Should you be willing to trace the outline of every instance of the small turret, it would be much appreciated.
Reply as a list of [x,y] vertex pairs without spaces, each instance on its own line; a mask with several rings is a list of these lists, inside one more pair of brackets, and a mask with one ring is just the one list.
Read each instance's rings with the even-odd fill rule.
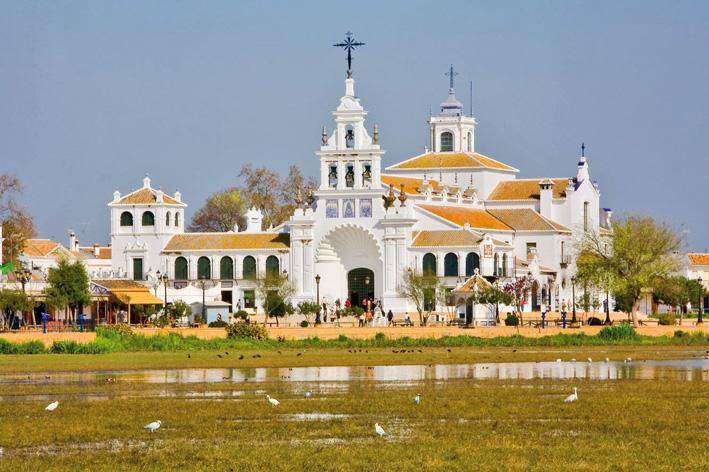
[[244,232],[249,233],[257,233],[262,231],[263,213],[259,210],[253,207],[247,211],[246,216],[246,228]]

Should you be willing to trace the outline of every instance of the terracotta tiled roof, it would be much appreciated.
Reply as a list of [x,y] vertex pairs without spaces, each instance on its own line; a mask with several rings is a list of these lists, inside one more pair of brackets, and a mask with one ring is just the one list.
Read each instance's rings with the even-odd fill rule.
[[388,167],[387,169],[403,170],[416,169],[462,168],[486,168],[516,172],[519,170],[483,155],[478,153],[450,152],[428,152]]
[[[539,200],[540,196],[539,187],[539,182],[543,179],[516,179],[499,182],[488,197],[489,200]],[[568,179],[561,178],[550,179],[553,183],[553,198],[565,198]]]
[[458,293],[466,293],[473,292],[475,286],[480,292],[493,286],[485,278],[478,274],[475,274],[468,279],[463,285],[454,289],[453,292]]
[[91,282],[110,290],[115,290],[130,291],[128,290],[142,291],[146,289],[146,286],[136,281],[125,279],[96,279]]
[[483,209],[436,205],[419,204],[418,207],[460,226],[464,226],[467,222],[473,228],[478,229],[491,230],[513,230],[510,227]]
[[418,232],[414,238],[411,245],[413,247],[450,247],[473,246],[477,246],[482,238],[466,230],[424,230]]
[[112,249],[109,245],[108,247],[103,246],[99,247],[99,252],[98,256],[95,256],[94,247],[79,247],[79,251],[82,256],[87,257],[85,256],[92,257],[98,259],[112,259]]
[[[412,195],[419,195],[423,180],[417,178],[405,177],[394,175],[381,175],[381,180],[384,185],[393,186],[396,191],[399,191],[401,185],[403,183],[405,192]],[[441,188],[440,182],[429,179],[428,182],[432,187],[434,192],[438,192]]]
[[184,233],[172,237],[163,250],[167,252],[198,250],[226,250],[249,249],[268,249],[281,250],[289,248],[289,233]]
[[48,256],[57,249],[61,247],[60,243],[47,239],[27,239],[24,243],[23,254],[29,257],[46,257]]
[[687,255],[691,264],[696,265],[709,265],[709,253],[689,253]]
[[564,226],[549,219],[545,218],[533,209],[523,208],[525,209],[488,209],[487,211],[510,227],[517,231],[547,231],[570,232],[570,230]]
[[[153,204],[157,203],[157,191],[150,188],[143,188],[125,196],[118,201],[117,204]],[[184,205],[184,204],[163,193],[163,203],[171,205]]]

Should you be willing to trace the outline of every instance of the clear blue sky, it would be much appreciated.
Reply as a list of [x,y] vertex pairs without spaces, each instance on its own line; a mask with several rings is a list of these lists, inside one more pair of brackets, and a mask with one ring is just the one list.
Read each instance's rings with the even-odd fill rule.
[[540,1],[508,2],[380,1],[322,2],[146,1],[3,1],[0,16],[0,172],[16,172],[27,186],[21,201],[34,214],[40,234],[66,242],[68,228],[74,228],[84,244],[108,241],[109,222],[106,204],[117,186],[124,193],[140,185],[145,172],[166,191],[180,190],[193,212],[211,192],[235,184],[241,164],[267,165],[282,171],[295,162],[308,174],[317,175],[316,150],[322,124],[331,124],[331,113],[343,91],[344,53],[330,46],[350,30],[367,45],[355,53],[354,68],[358,94],[369,113],[369,124],[379,123],[386,165],[418,153],[426,143],[425,121],[430,108],[436,109],[447,93],[445,70],[452,62],[458,70],[459,96],[468,105],[468,81],[474,81],[473,105],[478,122],[476,149],[521,169],[520,177],[559,177],[573,175],[581,141],[586,141],[592,177],[600,182],[602,204],[618,211],[650,214],[688,231],[689,249],[709,248],[709,142],[709,2],[671,1]]

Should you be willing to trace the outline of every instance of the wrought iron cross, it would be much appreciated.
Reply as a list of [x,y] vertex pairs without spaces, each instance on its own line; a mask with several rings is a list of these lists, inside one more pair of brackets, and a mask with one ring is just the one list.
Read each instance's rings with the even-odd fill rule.
[[585,143],[582,142],[581,147],[581,156],[584,157],[585,157]]
[[365,45],[365,43],[353,40],[353,35],[349,30],[346,34],[346,37],[344,41],[333,45],[333,47],[341,47],[347,51],[348,75],[352,75],[351,74],[352,51],[357,47]]
[[444,75],[449,76],[449,88],[452,89],[454,88],[454,77],[460,74],[457,74],[459,73],[454,71],[453,65],[451,65],[449,71],[444,74]]

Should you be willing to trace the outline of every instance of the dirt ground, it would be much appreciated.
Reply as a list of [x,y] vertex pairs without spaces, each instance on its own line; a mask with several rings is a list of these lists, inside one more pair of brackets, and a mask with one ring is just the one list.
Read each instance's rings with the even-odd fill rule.
[[[505,326],[466,328],[442,326],[416,327],[349,327],[319,326],[306,328],[294,327],[268,327],[269,333],[272,338],[282,337],[289,339],[302,339],[310,337],[318,337],[322,339],[331,339],[343,335],[352,338],[371,338],[380,332],[391,338],[407,336],[412,338],[453,336],[464,335],[483,337],[509,336],[517,334],[529,337],[536,337],[561,333],[584,333],[590,335],[596,334],[603,327],[597,326],[585,326],[573,329],[562,329],[558,327],[550,327],[543,329],[526,327],[520,328]],[[91,342],[95,337],[95,333],[57,332],[44,334],[40,331],[22,331],[9,333],[0,333],[0,337],[13,342],[22,342],[32,340],[41,340],[48,346],[57,340],[73,340],[79,342]],[[147,335],[165,334],[169,332],[178,332],[184,335],[193,335],[203,339],[220,338],[227,337],[224,328],[208,328],[172,328],[168,329],[148,328],[135,328],[136,333]],[[680,326],[644,326],[636,328],[640,334],[651,336],[671,335]],[[682,326],[681,330],[694,331],[700,330],[709,333],[709,323],[702,326]]]

